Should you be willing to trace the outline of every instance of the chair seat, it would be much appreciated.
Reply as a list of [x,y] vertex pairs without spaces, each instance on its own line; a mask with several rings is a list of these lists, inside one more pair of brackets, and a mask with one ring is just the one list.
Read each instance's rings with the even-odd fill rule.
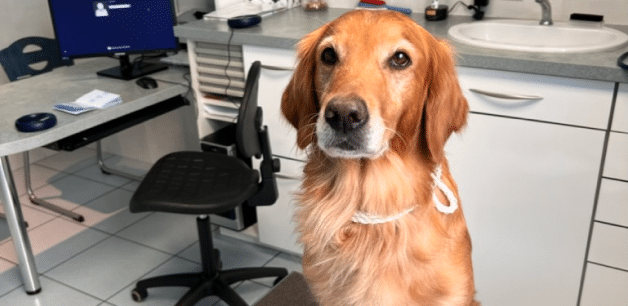
[[258,191],[259,172],[246,165],[243,161],[226,155],[206,152],[185,151],[168,154],[157,161],[144,178],[130,202],[130,208],[131,212],[157,211],[187,214],[208,214],[219,213],[230,210],[243,203]]

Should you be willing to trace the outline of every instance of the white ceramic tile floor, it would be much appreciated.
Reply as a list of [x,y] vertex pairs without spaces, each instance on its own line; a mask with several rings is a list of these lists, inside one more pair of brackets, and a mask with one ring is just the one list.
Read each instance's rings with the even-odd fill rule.
[[[80,306],[173,305],[185,292],[186,288],[161,288],[149,289],[149,298],[140,305],[131,300],[130,292],[138,279],[159,275],[200,271],[200,257],[194,216],[157,213],[130,214],[127,204],[139,183],[123,178],[104,174],[97,168],[94,148],[87,147],[71,152],[56,152],[45,149],[32,150],[30,159],[34,191],[37,196],[85,215],[85,222],[79,223],[30,203],[23,188],[19,187],[24,215],[29,225],[28,231],[42,285],[42,293],[30,296],[24,292],[13,246],[5,219],[0,219],[0,305],[13,306],[42,306],[55,305]],[[269,266],[286,268],[290,271],[301,271],[300,258],[268,248],[220,235],[214,238],[215,247],[220,249],[224,268]],[[261,279],[233,284],[234,289],[251,305],[270,290],[273,279]],[[141,176],[151,165],[105,153],[106,164],[110,167]],[[16,183],[23,185],[22,155],[10,157]],[[227,305],[215,297],[207,297],[196,305]]]

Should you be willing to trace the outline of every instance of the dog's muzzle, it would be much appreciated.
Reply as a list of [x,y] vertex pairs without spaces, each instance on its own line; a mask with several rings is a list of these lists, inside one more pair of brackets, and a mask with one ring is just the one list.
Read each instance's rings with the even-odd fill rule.
[[337,98],[330,101],[327,106],[324,113],[325,120],[330,127],[335,131],[344,135],[348,135],[361,128],[368,121],[369,117],[368,109],[365,102],[361,99],[356,98],[342,99]]
[[317,134],[319,147],[329,155],[334,157],[353,158],[359,158],[364,157],[371,158],[378,154],[382,150],[381,135],[379,128],[383,125],[372,121],[367,105],[363,99],[355,97],[341,98],[332,98],[327,104],[323,111],[321,120],[317,123]]

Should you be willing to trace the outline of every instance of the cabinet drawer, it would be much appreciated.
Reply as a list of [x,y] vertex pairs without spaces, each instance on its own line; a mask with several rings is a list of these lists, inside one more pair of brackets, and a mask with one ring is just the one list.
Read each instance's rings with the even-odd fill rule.
[[628,183],[624,182],[606,179],[603,179],[602,181],[595,218],[597,221],[601,221],[628,227]]
[[628,229],[616,226],[599,223],[595,223],[591,240],[591,244],[588,259],[589,261],[601,264],[626,270],[628,270]]
[[628,180],[628,134],[611,132],[610,135],[609,142],[606,155],[606,159],[604,169],[604,176],[617,179]]
[[628,273],[626,272],[613,269],[592,264],[588,264],[584,284],[580,306],[589,306],[610,305],[623,306],[628,305],[628,280]]
[[[458,71],[461,87],[470,104],[471,111],[507,116],[604,129],[607,129],[614,83],[535,75],[474,68],[458,67]],[[500,94],[537,97],[541,100],[525,99],[520,100],[490,97],[470,90],[478,90]]]
[[625,132],[628,133],[628,84],[620,84],[615,107],[612,128],[613,131]]

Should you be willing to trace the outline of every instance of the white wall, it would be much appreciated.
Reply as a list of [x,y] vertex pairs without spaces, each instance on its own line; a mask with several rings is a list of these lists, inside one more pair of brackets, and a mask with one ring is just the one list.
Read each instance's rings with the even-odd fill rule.
[[209,7],[214,7],[213,3],[210,3],[214,0],[175,0],[175,10],[177,14],[178,15],[189,10],[195,9],[204,10],[211,8]]
[[[51,38],[55,37],[51,22],[50,13],[47,0],[24,0],[20,1],[8,0],[3,1],[11,2],[10,7],[6,3],[0,11],[0,49],[4,49],[14,41],[27,36],[41,36]],[[9,82],[8,78],[2,69],[0,69],[0,85]]]

